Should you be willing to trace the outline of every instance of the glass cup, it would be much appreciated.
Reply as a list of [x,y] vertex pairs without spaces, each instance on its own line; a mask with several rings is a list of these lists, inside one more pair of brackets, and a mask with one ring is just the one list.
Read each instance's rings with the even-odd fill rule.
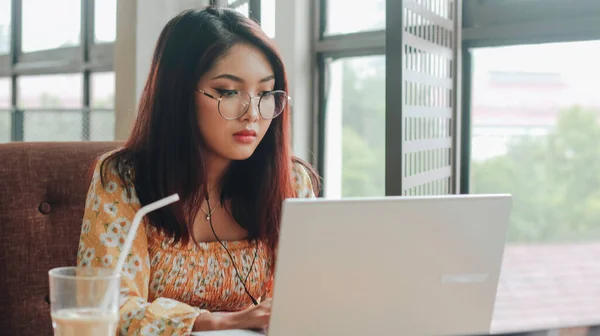
[[114,274],[112,269],[87,267],[62,267],[49,270],[49,278],[51,314],[55,336],[112,336],[116,334],[119,317],[120,274]]

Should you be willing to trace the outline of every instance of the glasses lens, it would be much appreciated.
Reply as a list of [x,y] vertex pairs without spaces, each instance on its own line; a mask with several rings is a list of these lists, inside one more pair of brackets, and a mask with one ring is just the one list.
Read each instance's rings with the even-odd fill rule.
[[219,111],[224,118],[229,119],[237,119],[246,112],[250,103],[250,96],[246,93],[238,91],[233,90],[225,92],[221,95],[219,105]]
[[263,118],[268,119],[272,119],[276,117],[282,113],[286,106],[288,99],[287,93],[283,91],[273,91],[263,95],[260,100],[259,107],[259,111]]

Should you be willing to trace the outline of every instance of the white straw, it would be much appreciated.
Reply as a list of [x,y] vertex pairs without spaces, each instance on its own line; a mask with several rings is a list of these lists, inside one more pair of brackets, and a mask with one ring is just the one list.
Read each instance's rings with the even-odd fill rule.
[[[147,214],[153,211],[166,206],[172,203],[176,202],[180,199],[178,194],[177,193],[149,204],[140,208],[135,214],[124,244],[121,250],[114,272],[118,274],[120,273],[125,263],[125,261],[130,251],[139,226],[143,217]],[[103,299],[102,306],[103,311],[108,308],[108,299],[109,295],[114,289],[109,287]]]

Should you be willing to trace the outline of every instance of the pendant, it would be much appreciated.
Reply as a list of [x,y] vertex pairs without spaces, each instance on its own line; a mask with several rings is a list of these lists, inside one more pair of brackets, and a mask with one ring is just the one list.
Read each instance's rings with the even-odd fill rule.
[[206,216],[206,220],[209,221],[210,221],[211,216],[210,215],[210,214]]

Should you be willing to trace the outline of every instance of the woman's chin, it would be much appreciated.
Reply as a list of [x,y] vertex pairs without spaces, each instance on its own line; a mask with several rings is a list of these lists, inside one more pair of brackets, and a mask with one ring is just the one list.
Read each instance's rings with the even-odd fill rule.
[[251,157],[255,150],[255,148],[251,148],[243,149],[241,148],[234,151],[231,151],[227,157],[231,160],[238,161],[246,160],[247,159]]

